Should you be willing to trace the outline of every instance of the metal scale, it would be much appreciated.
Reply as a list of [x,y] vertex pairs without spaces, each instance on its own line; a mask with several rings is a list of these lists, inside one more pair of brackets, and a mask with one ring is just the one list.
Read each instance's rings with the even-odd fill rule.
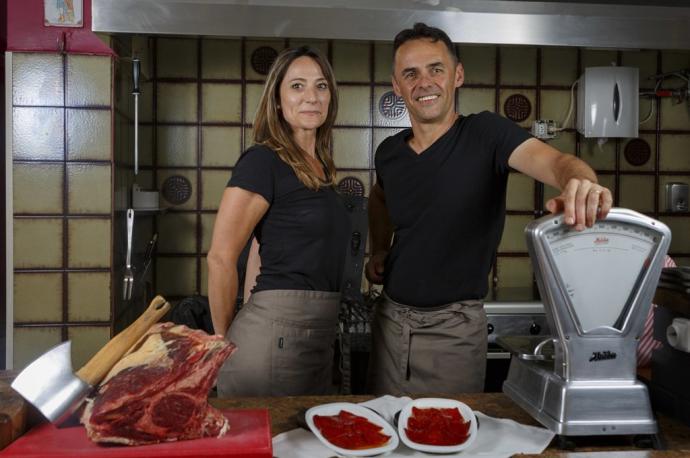
[[579,232],[563,223],[563,215],[545,217],[535,221],[526,227],[527,244],[550,328],[554,334],[550,338],[504,337],[497,342],[513,354],[508,376],[502,390],[514,401],[550,430],[562,436],[656,434],[657,426],[651,408],[647,388],[636,378],[636,347],[646,319],[671,239],[670,229],[662,223],[631,210],[614,207],[605,220],[597,221],[593,227]]

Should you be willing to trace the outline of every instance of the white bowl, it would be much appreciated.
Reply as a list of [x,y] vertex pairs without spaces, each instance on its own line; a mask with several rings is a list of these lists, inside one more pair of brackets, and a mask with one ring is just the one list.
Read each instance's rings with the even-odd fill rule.
[[[410,402],[401,410],[398,421],[398,432],[401,439],[406,446],[413,449],[425,452],[436,453],[455,453],[463,450],[469,447],[476,438],[477,432],[477,425],[476,418],[471,408],[462,402],[450,399],[440,398],[420,398]],[[444,446],[431,445],[416,443],[409,439],[405,431],[409,419],[412,415],[412,407],[423,408],[457,408],[465,421],[470,421],[469,436],[466,441],[458,445]]]
[[[316,406],[311,408],[306,412],[305,416],[307,424],[316,437],[325,445],[340,455],[353,456],[373,456],[391,451],[398,447],[399,441],[398,435],[393,427],[381,417],[373,411],[365,407],[351,403],[338,402]],[[337,415],[342,409],[356,415],[367,418],[371,422],[381,427],[385,435],[390,436],[388,443],[380,447],[358,450],[345,449],[337,446],[329,442],[321,433],[314,423],[313,419],[315,415],[328,416]]]

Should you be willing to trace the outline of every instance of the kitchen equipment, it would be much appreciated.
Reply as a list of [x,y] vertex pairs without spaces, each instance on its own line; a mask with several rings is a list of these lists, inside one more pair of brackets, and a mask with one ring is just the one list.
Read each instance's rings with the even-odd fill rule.
[[139,99],[140,91],[139,87],[140,71],[140,59],[136,58],[132,58],[133,66],[132,70],[133,80],[133,89],[132,93],[134,97],[134,175],[138,175],[138,162],[139,156],[138,151],[139,129],[138,130]]
[[673,212],[688,212],[689,187],[687,183],[677,182],[672,182],[665,185],[666,207],[666,211]]
[[2,450],[9,444],[24,433],[27,417],[27,403],[15,391],[11,389],[10,384],[0,379],[0,450]]
[[132,242],[134,218],[134,209],[128,208],[126,214],[126,228],[127,232],[126,249],[126,256],[125,269],[123,279],[123,300],[131,300],[134,283],[134,271],[132,265]]
[[545,217],[535,221],[526,227],[527,243],[552,336],[535,338],[500,339],[500,344],[513,354],[510,370],[502,390],[536,419],[555,433],[568,436],[590,435],[655,434],[657,430],[646,387],[636,379],[636,348],[654,293],[671,237],[670,230],[664,224],[631,210],[614,207],[605,219],[597,221],[594,226],[578,232],[563,223],[563,215]]
[[64,423],[79,406],[92,387],[97,385],[120,358],[140,337],[170,309],[170,305],[162,296],[156,296],[141,316],[124,330],[113,338],[80,369],[74,375],[71,362],[71,346],[69,341],[62,343],[41,356],[24,369],[10,385],[29,402],[35,406],[47,419],[60,425]]
[[33,429],[10,445],[2,454],[8,457],[38,458],[109,457],[131,458],[138,457],[163,457],[167,458],[190,457],[198,458],[213,457],[253,458],[272,458],[272,450],[270,420],[268,411],[264,409],[248,409],[244,410],[224,410],[223,414],[229,419],[230,428],[226,435],[219,438],[206,438],[141,446],[101,446],[89,440],[83,427],[60,429],[51,424],[42,424]]
[[606,67],[588,67],[580,77],[577,104],[577,130],[586,137],[606,138],[611,137],[638,137],[639,115],[639,70],[635,67],[620,67],[608,66]]

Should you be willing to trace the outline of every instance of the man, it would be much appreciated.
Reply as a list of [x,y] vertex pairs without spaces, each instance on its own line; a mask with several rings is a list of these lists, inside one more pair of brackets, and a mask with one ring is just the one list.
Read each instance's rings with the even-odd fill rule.
[[505,197],[509,167],[561,190],[561,195],[547,202],[546,207],[551,212],[563,211],[566,223],[580,231],[606,215],[612,204],[611,191],[599,185],[592,169],[576,157],[564,154],[536,139],[507,119],[489,112],[463,117],[454,112],[455,90],[463,84],[464,71],[455,54],[453,44],[442,30],[415,23],[414,28],[401,31],[394,41],[393,89],[406,103],[412,127],[386,139],[376,151],[377,182],[370,192],[369,209],[372,255],[366,267],[366,275],[371,282],[384,285],[384,293],[372,323],[373,348],[370,360],[369,390],[378,394],[479,392],[483,390],[487,344],[487,324],[482,301],[487,292],[487,278],[503,229],[505,214]]

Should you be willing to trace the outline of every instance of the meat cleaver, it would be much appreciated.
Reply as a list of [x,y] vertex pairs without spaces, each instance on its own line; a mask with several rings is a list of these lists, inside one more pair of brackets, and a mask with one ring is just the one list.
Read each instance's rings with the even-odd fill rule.
[[53,348],[28,365],[16,378],[10,386],[34,406],[50,421],[60,426],[66,423],[92,389],[98,384],[129,349],[143,336],[147,330],[169,311],[171,306],[162,296],[156,296],[141,316],[129,326],[114,337],[79,370],[74,374],[71,362],[71,346],[69,340]]

